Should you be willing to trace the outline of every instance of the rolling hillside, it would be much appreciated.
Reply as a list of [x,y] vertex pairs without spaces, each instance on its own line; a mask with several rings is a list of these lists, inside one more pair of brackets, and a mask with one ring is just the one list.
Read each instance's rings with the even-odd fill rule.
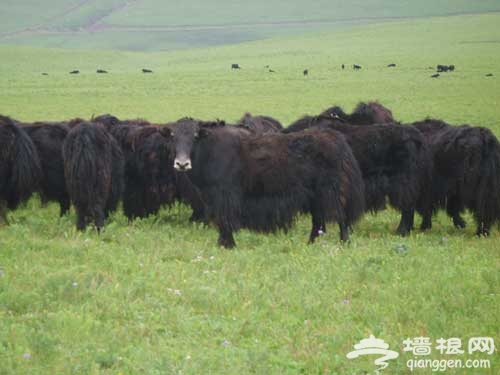
[[403,18],[500,11],[500,2],[493,0],[474,1],[440,0],[436,1],[426,0],[417,2],[393,0],[352,1],[348,2],[338,0],[309,2],[294,0],[287,2],[285,7],[278,0],[245,2],[241,1],[211,1],[190,0],[179,2],[168,2],[157,0],[73,0],[69,1],[53,0],[45,2],[7,0],[0,3],[0,44],[21,44],[47,47],[136,50],[165,50],[237,43],[274,37],[301,34],[305,32],[336,28],[344,28],[355,24],[386,21]]

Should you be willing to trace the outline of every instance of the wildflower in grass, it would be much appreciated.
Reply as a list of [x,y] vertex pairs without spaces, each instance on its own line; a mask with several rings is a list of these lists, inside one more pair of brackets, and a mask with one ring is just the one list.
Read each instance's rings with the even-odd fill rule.
[[222,346],[230,346],[231,344],[231,342],[227,340],[224,340],[221,345]]
[[78,286],[78,282],[73,282],[72,285],[73,287],[77,287]]
[[22,357],[24,360],[28,360],[31,359],[31,354],[29,353],[24,353]]

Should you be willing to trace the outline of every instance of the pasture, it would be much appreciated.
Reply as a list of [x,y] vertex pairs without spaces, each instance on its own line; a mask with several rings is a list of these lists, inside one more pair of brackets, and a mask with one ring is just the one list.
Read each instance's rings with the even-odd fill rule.
[[[373,358],[350,360],[345,357],[360,340],[374,334],[401,354],[383,373],[409,374],[406,361],[415,357],[403,350],[406,337],[461,338],[464,348],[471,337],[491,336],[500,344],[500,230],[496,227],[489,238],[476,238],[472,218],[466,214],[467,229],[457,230],[443,213],[439,214],[430,233],[413,232],[407,239],[394,234],[400,215],[391,210],[374,215],[367,214],[355,227],[349,244],[338,243],[337,228],[332,228],[313,245],[305,245],[311,218],[303,216],[289,233],[265,236],[242,230],[235,237],[239,247],[226,251],[215,246],[216,229],[188,223],[189,209],[181,205],[160,211],[160,215],[128,224],[121,211],[113,215],[100,237],[90,228],[81,234],[74,229],[75,213],[59,219],[56,203],[44,207],[34,198],[25,207],[9,214],[10,226],[0,228],[0,374],[163,374],[167,373],[208,374],[260,373],[311,374],[362,374],[374,372]],[[161,123],[187,116],[234,121],[247,112],[271,115],[286,125],[306,113],[315,114],[336,103],[350,111],[358,101],[376,99],[391,109],[396,119],[409,122],[431,116],[456,124],[465,123],[489,127],[500,137],[499,109],[500,102],[500,14],[486,14],[399,21],[221,47],[157,53],[47,49],[24,46],[0,46],[0,113],[25,121],[60,120],[109,112],[121,118],[142,118]],[[491,360],[491,367],[474,373],[497,374],[500,368],[497,348],[493,355],[477,354],[470,357]],[[431,79],[437,64],[455,65],[456,70]],[[450,359],[434,350],[428,359]],[[144,75],[141,68],[151,68],[155,73]],[[105,76],[94,73],[99,68],[109,71]],[[242,69],[231,71],[231,63],[238,63]],[[362,70],[353,71],[352,64],[362,65]],[[447,373],[473,373],[450,369]],[[79,68],[78,76],[68,73]],[[277,73],[268,73],[267,64]]]

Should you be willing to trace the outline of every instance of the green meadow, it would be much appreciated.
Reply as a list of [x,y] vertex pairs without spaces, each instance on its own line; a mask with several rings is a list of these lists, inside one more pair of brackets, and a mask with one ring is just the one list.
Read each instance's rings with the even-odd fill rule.
[[[10,225],[0,228],[0,374],[373,374],[377,368],[372,355],[350,360],[345,357],[360,340],[375,334],[400,354],[381,374],[411,374],[406,364],[416,356],[403,350],[405,338],[428,337],[434,345],[428,359],[490,359],[490,369],[447,369],[448,374],[500,374],[499,352],[467,354],[469,338],[491,336],[500,347],[500,230],[496,227],[489,238],[476,238],[472,216],[466,215],[468,227],[460,231],[440,212],[428,234],[417,230],[405,239],[394,234],[400,215],[391,209],[374,215],[367,213],[355,227],[349,244],[338,243],[338,228],[334,226],[313,245],[306,245],[311,218],[301,217],[289,234],[263,235],[242,230],[234,236],[238,246],[233,251],[216,247],[216,229],[188,223],[190,209],[181,205],[163,209],[158,216],[129,223],[120,210],[112,216],[101,236],[91,229],[83,233],[75,231],[75,213],[59,219],[57,205],[42,206],[36,197],[24,207],[9,214]],[[184,116],[235,121],[246,112],[270,115],[287,125],[304,114],[314,114],[336,103],[349,112],[361,100],[377,100],[393,110],[394,117],[403,123],[432,116],[456,124],[465,123],[487,127],[500,137],[500,13],[395,20],[312,32],[298,36],[282,36],[239,44],[161,52],[132,52],[113,50],[49,49],[23,45],[0,45],[0,113],[25,121],[60,120],[111,113],[121,118],[144,118],[161,124]],[[436,339],[461,338],[464,355],[446,355],[436,350]],[[455,64],[456,70],[431,79],[437,64]],[[231,71],[231,63],[238,63],[243,69]],[[142,67],[152,69],[154,74],[141,74]],[[353,71],[351,64],[362,65],[361,71]],[[108,70],[108,74],[95,74],[98,68]],[[431,374],[430,368],[413,372]],[[80,69],[79,75],[67,74],[74,69]]]

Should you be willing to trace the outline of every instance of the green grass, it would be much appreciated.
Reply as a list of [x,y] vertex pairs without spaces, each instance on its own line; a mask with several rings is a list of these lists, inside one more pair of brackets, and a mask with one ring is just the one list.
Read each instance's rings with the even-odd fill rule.
[[[235,236],[238,247],[230,252],[216,247],[216,230],[188,223],[189,209],[178,206],[129,225],[120,211],[114,215],[100,237],[92,230],[79,234],[74,228],[75,214],[59,219],[55,203],[43,208],[35,198],[26,207],[10,214],[11,225],[0,229],[0,374],[300,374],[362,374],[374,372],[373,357],[348,360],[345,356],[357,342],[373,333],[401,354],[383,373],[408,374],[405,362],[415,357],[402,351],[406,337],[461,338],[465,350],[469,337],[494,336],[498,348],[500,311],[500,232],[496,227],[490,238],[476,239],[472,218],[467,214],[468,227],[463,231],[456,230],[446,216],[440,213],[431,232],[402,238],[393,235],[400,215],[392,210],[364,217],[355,227],[350,245],[340,245],[336,226],[311,246],[306,246],[310,218],[302,217],[290,233],[268,236],[242,231]],[[187,115],[235,120],[246,111],[275,116],[286,124],[306,113],[315,113],[335,103],[350,111],[359,100],[379,99],[402,121],[417,120],[429,115],[455,123],[465,122],[489,127],[500,136],[498,115],[500,15],[480,15],[395,22],[294,38],[283,38],[233,46],[153,54],[139,53],[54,50],[8,46],[0,47],[0,112],[22,120],[59,120],[108,112],[124,118],[141,117],[163,123]],[[448,370],[450,374],[497,374],[500,368],[498,350],[491,356],[475,354],[472,358],[491,359],[492,369],[482,371]],[[456,65],[457,71],[432,80],[429,67],[440,63]],[[340,70],[340,63],[363,65],[362,71]],[[241,71],[229,71],[232,61],[243,65]],[[140,73],[142,66],[156,70],[151,76]],[[95,75],[97,67],[109,70],[109,75]],[[434,350],[431,359],[450,359]],[[83,72],[76,77],[66,73],[76,67]],[[393,70],[384,67],[392,61],[399,65]],[[310,76],[302,77],[302,69],[309,68]],[[268,63],[277,73],[266,73]],[[408,252],[396,251],[404,245]]]
[[205,46],[234,44],[248,41],[295,35],[326,29],[330,30],[349,27],[354,24],[386,21],[391,19],[423,17],[456,14],[468,14],[500,11],[500,4],[495,0],[468,1],[464,0],[422,0],[418,2],[395,0],[358,0],[354,1],[322,0],[311,2],[291,0],[286,3],[276,0],[233,1],[223,0],[212,1],[188,0],[181,2],[154,0],[133,1],[117,0],[95,0],[63,2],[59,0],[51,0],[41,3],[7,0],[0,3],[0,43],[48,47],[133,50],[152,51],[182,49]]

